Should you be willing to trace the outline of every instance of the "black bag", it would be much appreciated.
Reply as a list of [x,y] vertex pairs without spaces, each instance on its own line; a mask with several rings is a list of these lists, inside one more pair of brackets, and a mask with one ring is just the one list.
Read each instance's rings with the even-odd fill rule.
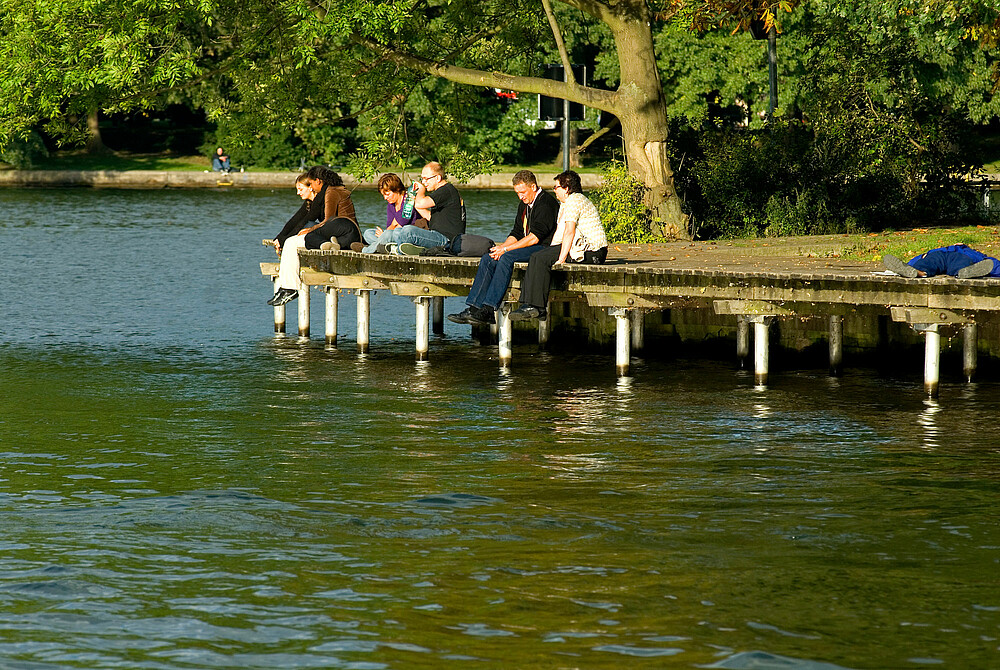
[[423,250],[420,256],[446,256],[479,257],[487,253],[495,245],[494,241],[483,236],[470,234],[460,234],[451,240],[447,245],[431,247]]
[[454,254],[461,257],[479,257],[487,253],[495,244],[493,240],[483,236],[471,234],[460,234],[450,241],[449,245]]

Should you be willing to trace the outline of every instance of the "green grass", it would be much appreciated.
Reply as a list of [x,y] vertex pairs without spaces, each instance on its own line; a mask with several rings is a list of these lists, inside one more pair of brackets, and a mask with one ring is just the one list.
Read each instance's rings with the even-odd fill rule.
[[876,261],[886,254],[892,254],[904,259],[908,259],[929,249],[960,243],[965,244],[991,256],[1000,257],[1000,229],[996,226],[966,226],[951,228],[918,228],[907,230],[847,236],[841,257]]
[[115,170],[119,171],[136,170],[191,171],[202,171],[210,168],[210,161],[208,157],[200,156],[179,156],[165,153],[153,154],[135,154],[120,152],[96,155],[87,154],[81,151],[66,151],[56,153],[48,158],[37,162],[36,169],[47,170]]

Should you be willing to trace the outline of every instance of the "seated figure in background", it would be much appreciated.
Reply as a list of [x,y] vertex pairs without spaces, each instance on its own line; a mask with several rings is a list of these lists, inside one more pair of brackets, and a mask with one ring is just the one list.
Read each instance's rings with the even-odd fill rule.
[[938,275],[950,275],[962,279],[985,277],[1000,278],[1000,261],[964,244],[956,244],[930,250],[911,259],[905,263],[898,257],[888,254],[883,257],[883,265],[889,270],[906,278],[931,277]]
[[230,158],[221,147],[219,147],[212,159],[212,167],[213,171],[220,172],[229,173],[231,170]]

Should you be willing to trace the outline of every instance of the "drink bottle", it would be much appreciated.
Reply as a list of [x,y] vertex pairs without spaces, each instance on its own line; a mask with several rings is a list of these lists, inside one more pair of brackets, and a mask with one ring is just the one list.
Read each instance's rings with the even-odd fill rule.
[[405,218],[409,218],[413,213],[416,190],[416,185],[415,183],[407,190],[402,209],[402,216]]

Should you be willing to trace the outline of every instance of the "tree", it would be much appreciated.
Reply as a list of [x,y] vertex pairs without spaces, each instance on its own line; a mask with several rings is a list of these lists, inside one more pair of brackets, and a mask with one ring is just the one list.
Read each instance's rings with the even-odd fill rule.
[[[668,145],[668,99],[659,70],[655,32],[665,25],[699,30],[720,25],[739,32],[756,18],[772,24],[781,12],[795,8],[799,0],[561,0],[558,15],[550,1],[508,0],[251,0],[233,4],[215,0],[0,0],[0,141],[22,134],[39,124],[72,140],[83,136],[83,129],[70,122],[95,108],[107,113],[153,107],[181,93],[206,108],[209,118],[228,117],[250,137],[264,129],[293,125],[301,119],[303,109],[336,110],[368,128],[373,139],[361,148],[373,157],[401,138],[399,110],[429,76],[475,87],[490,87],[559,97],[609,112],[619,120],[630,171],[648,188],[647,202],[665,235],[687,236],[686,216],[677,197]],[[536,77],[540,45],[552,45],[568,65],[570,52],[561,38],[567,15],[583,17],[614,58],[601,59],[606,81],[616,81],[617,89],[608,90]],[[944,15],[967,30],[967,39],[996,39],[998,22],[992,0],[885,0],[886,13],[930,23]]]

